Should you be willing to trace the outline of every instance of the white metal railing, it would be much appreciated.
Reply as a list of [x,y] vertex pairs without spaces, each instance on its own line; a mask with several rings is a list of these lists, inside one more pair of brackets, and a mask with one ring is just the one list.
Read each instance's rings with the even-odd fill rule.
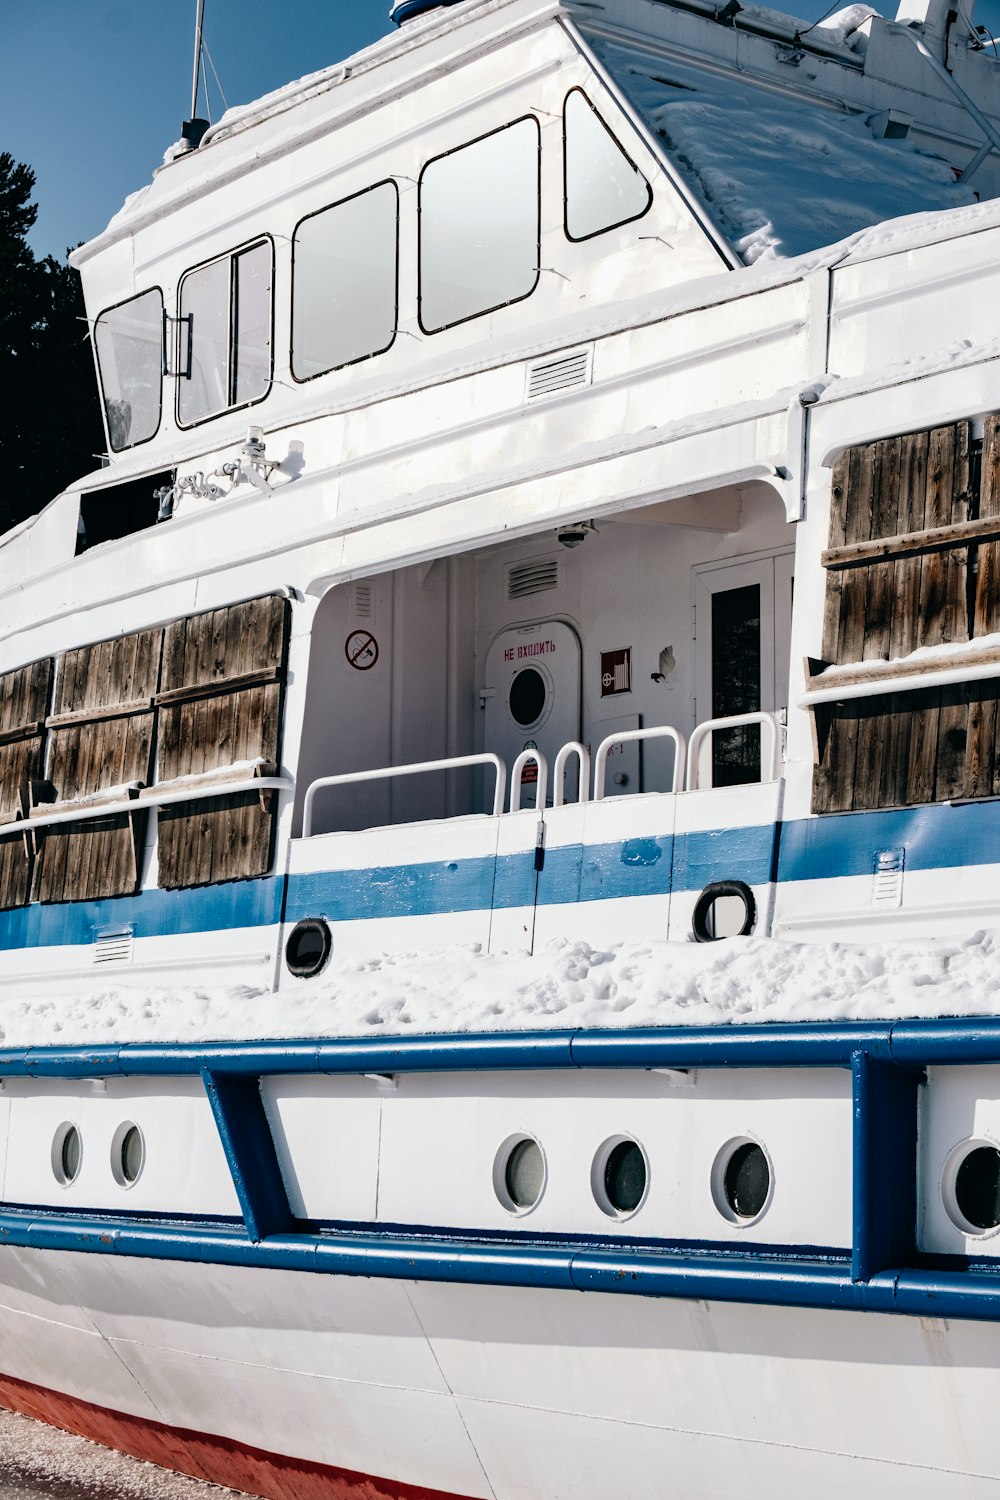
[[503,813],[507,774],[505,762],[496,754],[485,753],[472,755],[321,777],[311,783],[306,792],[303,807],[302,838],[312,837],[313,807],[317,793],[325,788],[348,785],[444,770],[452,770],[481,765],[493,765],[496,775],[493,816],[498,817]]
[[276,790],[291,790],[294,784],[288,777],[271,776],[205,785],[159,792],[155,786],[143,789],[130,798],[114,801],[89,801],[78,807],[48,814],[32,811],[31,816],[0,824],[0,835],[15,833],[29,833],[34,830],[67,823],[89,821],[180,803],[203,800],[242,793],[252,793]]
[[686,786],[688,792],[699,788],[698,760],[703,741],[712,732],[757,725],[769,731],[769,775],[764,776],[764,762],[763,743],[761,747],[761,782],[777,780],[780,772],[781,746],[781,724],[775,714],[763,711],[708,720],[699,724],[692,733],[688,748]]
[[671,791],[675,794],[683,790],[686,744],[684,735],[673,726],[657,726],[648,728],[626,731],[610,735],[599,745],[594,762],[594,780],[593,801],[604,800],[606,763],[611,747],[617,744],[663,738],[672,740],[675,752]]
[[588,800],[591,765],[591,758],[589,748],[580,742],[570,741],[559,750],[554,763],[553,774],[553,807],[560,807],[564,804],[563,785],[565,769],[570,758],[575,755],[579,760],[578,794],[577,801],[582,804]]
[[547,792],[548,768],[546,757],[537,748],[526,748],[519,753],[511,770],[510,803],[510,812],[521,812],[522,777],[524,768],[529,762],[534,762],[537,767],[536,798],[535,808],[540,812],[544,811]]

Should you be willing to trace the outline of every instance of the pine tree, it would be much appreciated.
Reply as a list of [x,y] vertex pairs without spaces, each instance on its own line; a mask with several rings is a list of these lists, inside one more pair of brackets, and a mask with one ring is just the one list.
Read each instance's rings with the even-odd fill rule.
[[38,214],[32,199],[35,177],[32,169],[4,151],[0,155],[0,357],[3,363],[3,398],[0,403],[0,533],[38,511],[66,485],[95,467],[94,455],[103,447],[103,433],[79,277],[70,267],[51,257],[36,259],[26,240]]

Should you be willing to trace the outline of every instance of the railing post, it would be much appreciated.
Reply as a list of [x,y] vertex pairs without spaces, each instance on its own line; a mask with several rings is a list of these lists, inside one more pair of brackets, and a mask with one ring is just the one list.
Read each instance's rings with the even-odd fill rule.
[[853,1207],[852,1280],[866,1282],[883,1270],[912,1266],[916,1245],[918,1088],[924,1077],[922,1070],[898,1065],[860,1050],[852,1055],[853,1108]]

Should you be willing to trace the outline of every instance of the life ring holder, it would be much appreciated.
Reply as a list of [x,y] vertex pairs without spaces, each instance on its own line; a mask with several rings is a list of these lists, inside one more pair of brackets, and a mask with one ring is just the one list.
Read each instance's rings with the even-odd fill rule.
[[706,943],[720,940],[708,929],[708,916],[716,900],[723,897],[736,897],[742,900],[744,907],[744,921],[737,936],[745,936],[752,932],[757,920],[757,904],[751,888],[741,880],[721,880],[709,883],[702,890],[695,905],[692,920],[692,932],[696,943]]

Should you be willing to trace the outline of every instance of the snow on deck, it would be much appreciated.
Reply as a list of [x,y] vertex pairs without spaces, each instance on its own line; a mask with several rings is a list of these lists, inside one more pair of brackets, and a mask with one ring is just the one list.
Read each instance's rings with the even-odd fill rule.
[[208,1040],[379,1036],[548,1029],[723,1025],[744,1022],[919,1018],[1000,1013],[1000,932],[978,930],[963,938],[858,945],[836,942],[810,944],[762,938],[735,938],[709,945],[661,941],[595,947],[583,941],[551,943],[540,955],[484,954],[474,945],[436,952],[336,958],[318,980],[275,993],[245,985],[144,987],[136,981],[100,985],[87,994],[60,994],[56,979],[41,998],[11,997],[12,984],[0,1000],[0,1047]]
[[590,45],[649,129],[661,140],[675,166],[746,262],[787,258],[817,249],[897,216],[961,207],[976,202],[971,188],[957,183],[951,164],[903,140],[875,140],[862,115],[841,111],[820,100],[780,93],[743,76],[710,72],[694,63],[655,57],[620,42],[591,37]]

